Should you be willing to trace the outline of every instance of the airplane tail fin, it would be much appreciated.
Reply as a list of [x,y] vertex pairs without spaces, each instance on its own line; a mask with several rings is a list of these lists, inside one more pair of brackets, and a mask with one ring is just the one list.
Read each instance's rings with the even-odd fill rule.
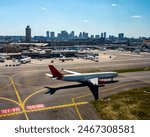
[[63,73],[62,75],[53,65],[49,65],[50,70],[52,75],[53,75],[53,77],[60,79],[63,77]]

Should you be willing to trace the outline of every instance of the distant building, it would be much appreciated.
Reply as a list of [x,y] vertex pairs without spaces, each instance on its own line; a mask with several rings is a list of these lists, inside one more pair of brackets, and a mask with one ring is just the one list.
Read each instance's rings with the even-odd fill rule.
[[83,32],[83,37],[85,40],[85,32]]
[[106,32],[104,32],[104,39],[106,39],[107,35],[106,37]]
[[64,30],[65,31],[61,31],[61,36],[60,34],[61,40],[67,40],[68,38],[68,32]]
[[44,42],[48,39],[44,36],[34,36],[34,40],[40,42]]
[[70,39],[74,39],[75,35],[75,33],[76,32],[72,31],[69,36]]
[[116,38],[112,35],[109,35],[109,39],[111,42],[115,41]]
[[102,32],[101,34],[101,38],[105,37],[104,36]]
[[50,36],[52,39],[55,38],[55,32],[50,32]]
[[0,36],[0,40],[5,40],[5,36]]
[[91,35],[91,39],[94,39],[94,35]]
[[12,42],[25,42],[25,36],[12,36],[8,35],[10,36],[2,36],[4,37],[0,36],[0,40],[2,40]]
[[121,40],[125,39],[124,38],[124,33],[119,33],[118,35],[118,39]]
[[83,38],[86,39],[88,38],[88,33],[84,32],[83,33]]
[[90,37],[88,35],[90,34],[86,33],[85,32],[85,37],[86,39]]
[[144,40],[143,43],[145,44],[149,44],[150,46],[150,40]]
[[48,31],[46,31],[46,37],[49,38],[50,36],[50,32]]
[[83,37],[83,36],[82,32],[80,32],[79,37],[81,40]]
[[26,34],[26,42],[29,43],[31,42],[31,30],[30,26],[27,26],[25,30]]
[[95,35],[95,38],[98,39],[101,37],[99,35]]

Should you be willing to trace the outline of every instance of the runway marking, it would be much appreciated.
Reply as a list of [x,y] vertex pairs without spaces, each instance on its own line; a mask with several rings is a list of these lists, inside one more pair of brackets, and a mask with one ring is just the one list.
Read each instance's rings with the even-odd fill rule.
[[[101,93],[111,90],[123,87],[130,85],[135,85],[143,83],[144,84],[143,80],[142,82],[130,83],[131,84],[127,83],[129,84],[125,84],[111,88],[100,91],[98,92]],[[75,99],[79,99],[84,98],[93,94],[90,93],[88,94],[87,94],[73,98]]]
[[11,76],[10,79],[12,84],[17,97],[20,105],[23,111],[27,121],[28,120],[30,119],[28,117],[25,109],[23,103],[19,94],[17,90],[14,82]]
[[25,99],[23,102],[23,105],[24,107],[27,101],[28,100],[33,96],[46,90],[48,90],[44,88],[44,89],[39,90],[31,94],[27,97]]
[[0,115],[5,114],[14,113],[12,112],[17,112],[21,111],[21,108],[19,107],[15,107],[17,108],[9,108],[1,110],[0,111]]
[[1,100],[4,100],[12,102],[18,105],[18,106],[22,106],[16,101],[8,98],[0,97]]
[[[76,103],[66,104],[63,105],[53,106],[42,108],[34,109],[30,110],[26,110],[27,113],[36,112],[42,111],[55,109],[59,109],[68,107],[72,107],[82,105],[88,104],[88,102],[80,102]],[[20,112],[15,112],[13,113],[0,115],[0,117],[4,117],[17,115],[25,113],[22,111]]]
[[74,105],[75,109],[80,120],[84,120],[83,119],[79,111],[75,102],[74,98],[72,98],[72,101]]
[[45,107],[44,104],[36,104],[38,105],[33,105],[25,106],[26,110],[30,110],[43,108]]

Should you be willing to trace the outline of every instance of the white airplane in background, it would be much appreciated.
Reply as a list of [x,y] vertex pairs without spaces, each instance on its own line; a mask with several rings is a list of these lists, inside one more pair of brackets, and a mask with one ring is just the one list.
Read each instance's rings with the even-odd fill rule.
[[25,57],[27,58],[23,58],[18,61],[22,63],[24,63],[22,64],[29,63],[31,62],[31,57]]
[[62,62],[67,61],[71,61],[69,60],[73,61],[73,58],[62,56],[62,58],[58,59],[62,61]]
[[[72,71],[66,70],[62,70],[64,71],[72,74],[68,75],[64,75],[57,70],[53,65],[49,65],[49,69],[50,67],[51,74],[46,73],[46,77],[47,76],[52,79],[54,80],[54,79],[66,81],[79,82],[85,84],[90,88],[93,94],[96,101],[98,98],[98,90],[99,80],[102,79],[108,79],[110,78],[112,82],[114,80],[112,79],[118,76],[118,73],[116,72],[105,72],[89,73],[80,73]],[[92,91],[93,90],[94,88],[94,91]]]
[[95,56],[91,55],[87,55],[85,58],[85,59],[94,60],[95,58]]

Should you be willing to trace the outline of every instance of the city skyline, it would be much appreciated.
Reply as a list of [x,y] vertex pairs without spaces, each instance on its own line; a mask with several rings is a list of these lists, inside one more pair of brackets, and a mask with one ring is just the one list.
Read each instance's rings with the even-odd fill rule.
[[150,1],[146,0],[144,2],[141,0],[81,0],[12,0],[0,0],[0,15],[1,19],[0,26],[0,35],[25,35],[24,29],[28,24],[32,29],[32,36],[39,35],[45,35],[45,31],[50,31],[58,33],[63,30],[65,30],[68,32],[75,31],[77,36],[81,32],[85,31],[89,33],[89,35],[100,35],[101,32],[107,32],[108,35],[112,35],[116,36],[120,33],[124,33],[128,37],[139,37],[141,36],[150,37],[150,28],[149,23],[150,25],[150,19],[149,15],[148,15],[150,11],[149,7]]

